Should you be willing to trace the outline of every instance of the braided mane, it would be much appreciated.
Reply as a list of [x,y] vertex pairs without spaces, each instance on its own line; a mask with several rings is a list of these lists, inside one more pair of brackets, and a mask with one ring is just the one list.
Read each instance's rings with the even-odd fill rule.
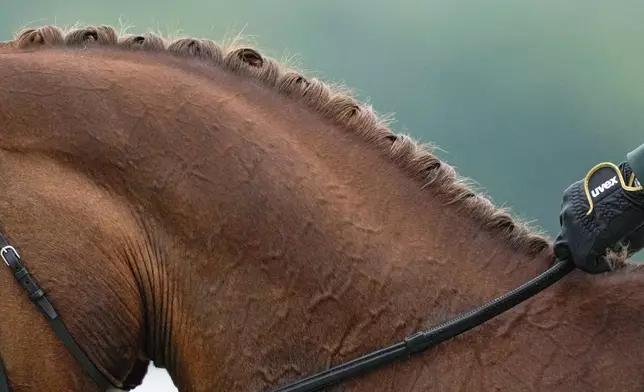
[[255,48],[235,44],[221,45],[210,39],[192,37],[172,39],[150,32],[138,35],[120,32],[113,27],[105,25],[64,28],[50,25],[36,28],[27,28],[16,34],[14,40],[0,44],[17,48],[52,47],[58,46],[81,47],[91,45],[101,45],[117,47],[127,50],[158,52],[164,51],[178,57],[197,58],[216,67],[257,79],[268,88],[306,104],[312,109],[350,132],[357,133],[367,142],[387,154],[394,163],[419,182],[424,189],[439,198],[441,202],[454,206],[464,211],[485,229],[499,235],[514,249],[534,255],[551,248],[550,239],[513,216],[505,209],[498,208],[485,196],[476,192],[468,180],[458,175],[455,169],[438,158],[433,152],[433,147],[418,143],[407,135],[395,133],[388,127],[388,117],[378,115],[369,104],[359,102],[340,86],[333,86],[315,78],[309,78],[269,57],[263,55]]

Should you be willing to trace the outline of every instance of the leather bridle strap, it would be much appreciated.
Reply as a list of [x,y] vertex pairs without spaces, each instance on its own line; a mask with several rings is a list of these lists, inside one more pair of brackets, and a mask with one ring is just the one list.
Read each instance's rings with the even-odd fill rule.
[[[77,361],[85,372],[103,391],[113,387],[112,385],[100,371],[96,367],[83,351],[70,334],[65,325],[46,295],[44,291],[31,276],[28,270],[21,262],[19,254],[14,247],[10,245],[6,237],[0,233],[0,256],[4,262],[12,271],[14,277],[17,281],[26,291],[31,301],[49,322],[55,334],[64,344],[72,355]],[[0,357],[0,392],[11,392],[8,380],[7,372],[1,356]]]

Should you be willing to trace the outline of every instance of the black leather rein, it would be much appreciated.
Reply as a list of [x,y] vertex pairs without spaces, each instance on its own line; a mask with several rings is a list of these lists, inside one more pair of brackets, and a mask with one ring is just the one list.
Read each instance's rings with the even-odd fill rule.
[[[458,317],[428,330],[416,333],[408,337],[403,341],[323,371],[272,391],[273,392],[314,392],[381,367],[395,361],[411,357],[484,323],[544,290],[576,268],[569,260],[558,261],[550,268],[533,279],[501,296],[477,308]],[[43,291],[31,277],[26,267],[21,263],[19,254],[9,243],[5,236],[0,233],[0,255],[8,267],[12,270],[14,277],[27,292],[30,299],[50,323],[56,335],[66,346],[85,372],[103,390],[113,387],[102,373],[97,369],[70,335],[61,319]],[[5,366],[0,354],[0,392],[11,392]]]
[[318,391],[326,387],[373,370],[397,360],[408,358],[424,351],[484,323],[544,290],[575,269],[575,265],[567,260],[559,261],[547,270],[531,280],[499,297],[469,312],[463,314],[451,320],[425,331],[418,332],[408,337],[403,341],[383,349],[378,350],[353,360],[331,368],[275,390],[271,392],[309,392]]

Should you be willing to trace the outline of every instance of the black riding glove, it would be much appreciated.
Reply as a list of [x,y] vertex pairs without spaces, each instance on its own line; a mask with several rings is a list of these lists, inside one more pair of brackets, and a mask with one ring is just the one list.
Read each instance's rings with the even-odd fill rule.
[[[564,193],[560,218],[561,232],[555,240],[554,249],[555,256],[559,259],[569,259],[581,270],[594,274],[608,271],[612,268],[606,257],[608,248],[619,252],[621,245],[627,245],[629,255],[641,250],[644,246],[644,191],[627,161],[617,166],[611,163],[603,163],[596,166],[589,171],[584,180],[579,180],[566,189]],[[641,159],[636,165],[643,167]],[[633,162],[633,157],[629,156],[629,162]]]

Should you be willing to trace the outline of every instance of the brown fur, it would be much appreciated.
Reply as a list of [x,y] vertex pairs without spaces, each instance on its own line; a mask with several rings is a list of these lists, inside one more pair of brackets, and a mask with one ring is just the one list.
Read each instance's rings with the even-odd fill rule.
[[453,167],[439,160],[428,146],[418,144],[407,135],[397,134],[387,127],[387,122],[368,105],[358,102],[340,86],[332,86],[318,79],[310,79],[297,71],[285,68],[273,59],[263,56],[255,49],[247,47],[222,47],[210,39],[198,38],[179,38],[171,40],[150,32],[140,35],[125,34],[119,35],[114,28],[107,26],[72,27],[66,30],[56,26],[26,29],[17,35],[16,42],[18,48],[25,48],[37,45],[62,45],[75,46],[93,44],[112,45],[130,49],[154,51],[167,51],[174,55],[201,59],[215,66],[222,66],[232,71],[245,73],[260,80],[268,86],[287,96],[307,103],[310,107],[351,131],[359,134],[376,147],[383,149],[397,165],[403,168],[413,177],[421,181],[423,187],[442,196],[447,204],[456,204],[482,224],[483,228],[502,234],[512,246],[537,254],[549,246],[548,239],[536,232],[525,224],[516,220],[505,210],[496,208],[488,199],[472,190],[467,180],[459,177]]
[[[143,358],[167,368],[181,391],[263,390],[397,341],[420,328],[465,311],[528,280],[553,262],[550,241],[487,200],[428,148],[390,130],[385,119],[338,88],[285,67],[254,49],[194,38],[168,40],[156,34],[126,35],[108,26],[76,27],[65,31],[53,25],[25,30],[0,48],[0,121],[3,125],[0,182],[13,185],[0,194],[0,222],[58,308],[75,338],[115,384],[140,381]],[[626,266],[626,253],[613,255],[621,269],[603,280],[580,273],[493,321],[418,358],[342,386],[347,391],[420,390],[465,390],[638,391],[643,378],[637,370],[644,348],[637,338],[643,333],[641,270]],[[0,349],[18,391],[93,390],[86,379],[8,274],[0,274],[1,313],[11,316],[0,320]],[[31,326],[16,337],[20,325]]]

